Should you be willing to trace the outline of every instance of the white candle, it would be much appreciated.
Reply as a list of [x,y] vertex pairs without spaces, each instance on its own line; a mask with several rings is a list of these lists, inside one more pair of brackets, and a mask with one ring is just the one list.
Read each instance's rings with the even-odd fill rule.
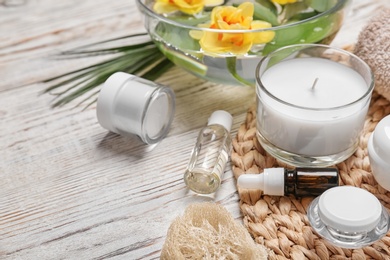
[[316,157],[334,155],[355,147],[369,106],[370,95],[366,95],[360,102],[355,102],[364,96],[370,87],[362,76],[353,69],[337,62],[326,59],[313,57],[296,58],[279,62],[265,71],[260,77],[260,81],[265,89],[258,88],[258,131],[269,143],[286,152],[299,155]]
[[[367,84],[361,75],[353,69],[333,61],[321,58],[309,57],[311,58],[303,58],[286,60],[270,68],[262,75],[261,79],[268,91],[276,97],[291,104],[303,107],[312,108],[329,108],[346,105],[359,99],[367,90]],[[312,87],[316,81],[315,88]]]

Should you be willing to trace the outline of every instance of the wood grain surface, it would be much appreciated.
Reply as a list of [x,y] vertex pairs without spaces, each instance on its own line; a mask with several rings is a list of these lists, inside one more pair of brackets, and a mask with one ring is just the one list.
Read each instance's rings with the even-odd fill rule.
[[[158,259],[170,223],[191,203],[202,201],[214,201],[225,206],[239,222],[241,218],[235,182],[229,164],[226,170],[222,186],[213,197],[198,196],[188,191],[183,181],[183,174],[197,134],[211,113],[217,109],[228,110],[234,117],[233,136],[244,121],[248,107],[252,105],[255,99],[254,89],[243,87],[217,85],[197,78],[178,68],[173,68],[157,81],[169,86],[175,91],[177,104],[175,117],[170,133],[161,143],[152,147],[144,145],[136,138],[126,138],[108,132],[97,123],[95,105],[84,111],[71,104],[53,110],[50,106],[55,96],[41,93],[48,86],[44,80],[82,66],[91,64],[99,59],[66,60],[53,58],[58,52],[102,40],[145,31],[134,0],[119,0],[113,1],[93,0],[75,1],[27,0],[24,5],[7,6],[0,3],[0,259]],[[332,44],[339,47],[354,43],[361,29],[384,5],[389,6],[389,0],[356,0],[351,4],[349,14],[342,29]]]

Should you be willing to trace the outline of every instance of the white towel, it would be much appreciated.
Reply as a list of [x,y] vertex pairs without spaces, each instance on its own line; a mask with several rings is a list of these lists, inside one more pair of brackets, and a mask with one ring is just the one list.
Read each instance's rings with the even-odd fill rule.
[[380,94],[390,101],[390,8],[385,8],[372,19],[360,33],[354,50],[354,54],[361,58],[369,65],[373,72],[375,77],[375,90]]

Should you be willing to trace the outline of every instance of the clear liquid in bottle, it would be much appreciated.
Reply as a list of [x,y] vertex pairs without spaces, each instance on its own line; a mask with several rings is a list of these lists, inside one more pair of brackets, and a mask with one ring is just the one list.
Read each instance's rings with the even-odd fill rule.
[[191,155],[190,160],[184,175],[185,184],[193,191],[200,194],[209,194],[215,192],[219,187],[221,183],[226,164],[228,160],[232,145],[230,134],[229,132],[232,124],[232,118],[230,114],[224,111],[215,111],[210,117],[208,125],[201,130],[199,134],[194,148]]

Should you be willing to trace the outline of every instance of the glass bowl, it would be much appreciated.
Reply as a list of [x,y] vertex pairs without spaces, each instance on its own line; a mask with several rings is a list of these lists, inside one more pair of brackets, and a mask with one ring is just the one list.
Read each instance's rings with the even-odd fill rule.
[[[293,44],[312,43],[330,44],[341,27],[350,0],[258,0],[254,1],[208,0],[137,0],[137,5],[144,17],[145,26],[152,39],[164,55],[178,66],[197,76],[213,82],[231,85],[255,85],[255,69],[262,57],[279,48]],[[198,4],[197,10],[189,8],[190,3]],[[275,4],[274,2],[294,2],[286,4]],[[179,4],[188,3],[185,8]],[[205,1],[207,5],[202,6]]]

